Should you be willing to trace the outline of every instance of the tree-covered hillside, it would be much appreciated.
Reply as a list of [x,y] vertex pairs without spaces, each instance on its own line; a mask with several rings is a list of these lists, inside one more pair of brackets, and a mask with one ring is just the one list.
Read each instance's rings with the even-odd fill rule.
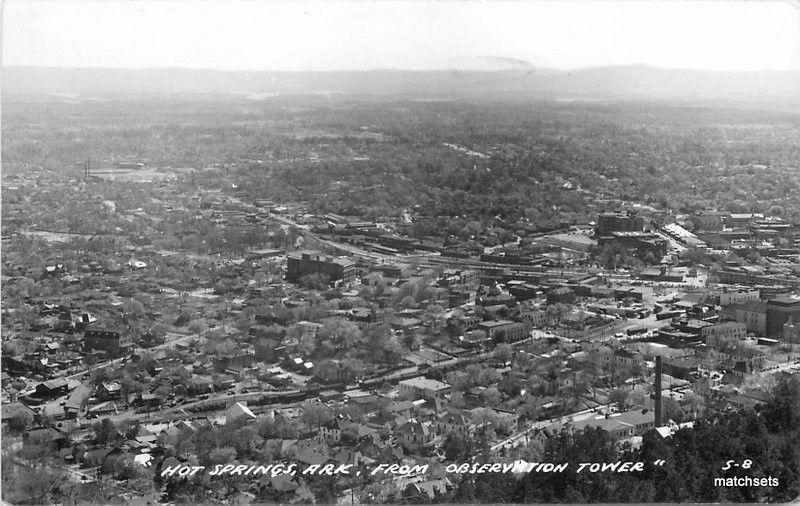
[[[537,503],[696,502],[791,502],[800,496],[800,377],[787,375],[781,379],[767,404],[757,411],[748,409],[717,414],[696,422],[693,428],[681,429],[667,439],[652,433],[646,434],[640,449],[620,448],[607,432],[590,428],[579,431],[564,430],[547,444],[540,462],[571,463],[571,469],[563,473],[530,473],[518,479],[509,474],[492,474],[474,475],[461,481],[454,492],[441,500],[472,503],[495,502]],[[640,461],[646,463],[644,472],[574,472],[579,462],[613,462],[617,461]],[[715,487],[715,477],[777,478],[779,484],[774,487]],[[741,467],[747,459],[753,464],[748,470]],[[658,459],[666,461],[661,467],[652,464]],[[722,470],[730,460],[727,470]]]

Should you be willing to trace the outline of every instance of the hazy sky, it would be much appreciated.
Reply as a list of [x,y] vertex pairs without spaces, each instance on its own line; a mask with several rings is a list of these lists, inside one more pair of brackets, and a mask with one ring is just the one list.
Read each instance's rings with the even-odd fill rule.
[[761,1],[555,1],[345,1],[301,2],[289,1],[135,0],[75,1],[5,0],[3,7],[3,64],[84,67],[173,67],[269,70],[340,70],[387,68],[418,69],[482,67],[520,60],[536,66],[562,68],[641,63],[661,67],[730,70],[785,69],[800,68],[800,3]]

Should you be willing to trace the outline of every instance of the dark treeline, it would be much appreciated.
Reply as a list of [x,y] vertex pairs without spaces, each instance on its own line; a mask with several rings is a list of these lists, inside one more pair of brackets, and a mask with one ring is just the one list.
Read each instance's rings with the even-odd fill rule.
[[[532,503],[700,502],[790,502],[800,495],[800,377],[786,375],[780,380],[769,401],[758,410],[747,409],[716,414],[697,421],[692,428],[682,429],[666,440],[653,433],[645,434],[641,448],[633,450],[628,446],[620,446],[604,430],[588,428],[581,431],[565,430],[547,443],[540,462],[571,463],[564,473],[530,473],[518,479],[511,474],[483,474],[466,476],[453,491],[435,502],[496,503],[501,502]],[[574,472],[580,462],[640,461],[645,463],[644,472]],[[777,487],[715,487],[714,478],[735,476],[770,477],[777,479],[779,483]],[[740,466],[747,460],[752,461],[752,467],[745,470]],[[730,465],[728,470],[722,470],[731,459],[741,467]],[[652,464],[658,459],[667,461],[660,467]],[[408,497],[409,502],[417,502],[414,497]]]

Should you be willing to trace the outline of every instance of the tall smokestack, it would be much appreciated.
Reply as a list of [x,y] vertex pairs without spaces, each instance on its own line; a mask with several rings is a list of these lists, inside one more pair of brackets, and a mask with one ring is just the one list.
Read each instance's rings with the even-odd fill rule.
[[662,356],[655,356],[655,379],[654,383],[655,395],[655,417],[654,424],[656,428],[662,426],[662,398],[661,393],[662,371]]

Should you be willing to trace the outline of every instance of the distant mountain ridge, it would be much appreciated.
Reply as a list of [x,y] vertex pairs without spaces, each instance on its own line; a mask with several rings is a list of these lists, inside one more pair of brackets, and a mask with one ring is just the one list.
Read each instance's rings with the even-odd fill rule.
[[522,95],[556,98],[770,98],[800,98],[800,71],[726,72],[654,68],[642,65],[588,68],[568,71],[546,69],[522,69],[487,71],[454,70],[428,71],[383,70],[318,72],[197,70],[177,68],[151,69],[110,69],[7,66],[2,68],[2,92],[5,97],[47,95],[77,95],[81,97],[198,93],[227,94],[315,94],[319,93],[428,96],[441,97]]

